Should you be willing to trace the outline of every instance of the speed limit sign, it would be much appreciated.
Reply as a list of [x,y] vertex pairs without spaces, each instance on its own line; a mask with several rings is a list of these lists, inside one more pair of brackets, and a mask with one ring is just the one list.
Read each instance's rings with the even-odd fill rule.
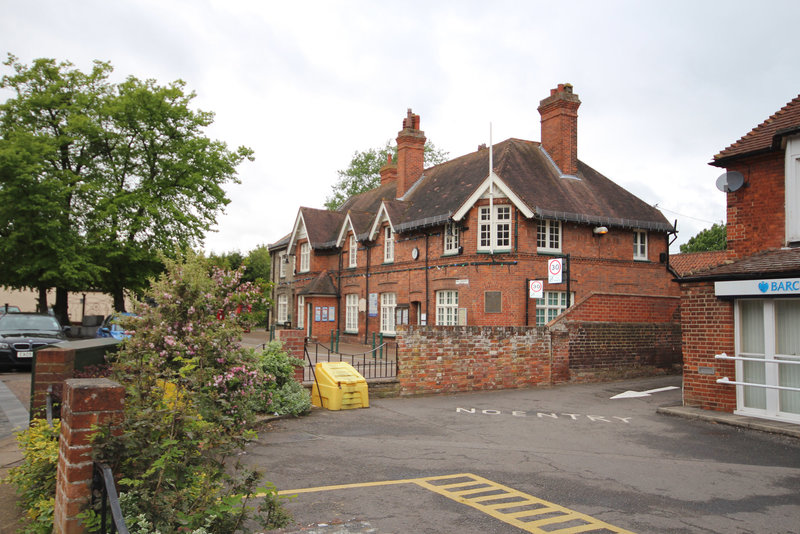
[[540,280],[529,280],[529,298],[534,299],[539,299],[543,298],[543,282]]
[[555,259],[550,259],[548,262],[548,283],[562,283],[562,258],[557,258]]

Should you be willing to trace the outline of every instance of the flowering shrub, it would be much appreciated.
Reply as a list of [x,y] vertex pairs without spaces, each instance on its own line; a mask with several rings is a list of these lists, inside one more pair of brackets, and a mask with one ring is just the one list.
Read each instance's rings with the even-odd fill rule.
[[10,470],[8,476],[2,481],[17,485],[17,492],[20,496],[21,506],[25,508],[27,523],[22,532],[29,534],[50,533],[52,530],[60,429],[60,420],[54,418],[52,427],[43,419],[33,419],[27,429],[18,433],[16,437],[19,447],[23,454],[23,463]]
[[246,424],[253,412],[268,412],[272,404],[271,384],[275,382],[274,376],[266,374],[257,368],[242,365],[232,367],[225,373],[214,376],[209,386],[216,389],[215,394],[226,413],[231,416],[239,426]]
[[[205,529],[209,532],[237,532],[248,518],[260,520],[265,526],[278,527],[287,521],[274,489],[256,487],[260,474],[245,468],[235,459],[245,444],[255,436],[252,427],[254,411],[272,404],[266,385],[275,379],[258,366],[253,350],[241,347],[242,329],[249,326],[248,313],[231,313],[264,302],[260,287],[241,282],[241,272],[209,267],[201,257],[191,256],[181,262],[167,261],[165,276],[151,284],[147,303],[137,307],[135,316],[123,318],[120,323],[134,334],[124,342],[113,365],[113,378],[126,386],[125,419],[121,428],[103,431],[97,441],[98,457],[111,465],[119,480],[119,490],[126,495],[122,505],[125,516],[164,534]],[[266,495],[262,504],[251,504],[258,492]]]

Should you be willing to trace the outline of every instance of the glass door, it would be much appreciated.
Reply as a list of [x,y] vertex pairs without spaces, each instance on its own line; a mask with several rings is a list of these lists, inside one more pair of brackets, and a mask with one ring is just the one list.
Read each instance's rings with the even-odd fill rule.
[[737,386],[737,413],[796,422],[800,422],[800,391],[793,390],[800,388],[800,299],[771,299],[767,300],[737,300],[736,341],[736,356],[744,359],[737,361],[737,381],[750,384]]

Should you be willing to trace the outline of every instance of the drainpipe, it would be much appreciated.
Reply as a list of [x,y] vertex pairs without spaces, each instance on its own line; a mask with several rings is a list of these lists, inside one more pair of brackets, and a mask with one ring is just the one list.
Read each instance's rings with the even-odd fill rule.
[[426,232],[425,237],[425,309],[426,319],[425,326],[428,327],[430,319],[429,310],[429,240],[430,234]]
[[368,343],[369,325],[369,302],[370,298],[369,287],[370,261],[370,245],[367,243],[365,246],[366,255],[367,259],[365,275],[366,281],[365,285],[366,297],[367,304],[365,314],[365,327],[364,344],[367,345]]

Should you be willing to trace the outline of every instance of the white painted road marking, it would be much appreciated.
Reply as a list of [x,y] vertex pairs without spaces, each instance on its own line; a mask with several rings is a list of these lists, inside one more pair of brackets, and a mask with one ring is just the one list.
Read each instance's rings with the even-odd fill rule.
[[609,398],[612,399],[637,398],[650,396],[653,393],[677,389],[680,389],[676,386],[669,386],[640,392],[630,390],[611,397]]

